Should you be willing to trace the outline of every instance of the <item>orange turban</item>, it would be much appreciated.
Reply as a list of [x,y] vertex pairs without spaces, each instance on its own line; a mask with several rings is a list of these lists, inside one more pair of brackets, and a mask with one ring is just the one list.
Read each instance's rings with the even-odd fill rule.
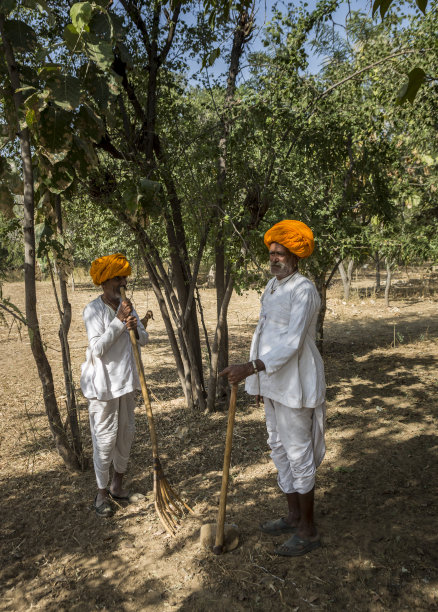
[[92,262],[90,270],[90,274],[95,285],[99,286],[100,285],[107,280],[117,276],[129,276],[131,273],[131,267],[128,261],[124,255],[120,253],[116,253],[111,255],[100,257]]
[[264,242],[268,249],[273,242],[278,243],[287,248],[292,253],[301,258],[305,258],[311,255],[314,249],[314,239],[312,230],[305,223],[295,220],[283,220],[275,225],[264,234]]

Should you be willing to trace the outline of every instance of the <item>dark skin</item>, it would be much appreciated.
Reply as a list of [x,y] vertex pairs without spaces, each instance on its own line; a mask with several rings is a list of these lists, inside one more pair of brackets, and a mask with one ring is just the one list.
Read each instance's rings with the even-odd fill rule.
[[[314,522],[314,488],[311,491],[305,494],[294,493],[286,494],[288,509],[288,513],[284,520],[289,524],[297,527],[297,535],[302,538],[309,538],[316,535],[317,531]],[[282,245],[278,243],[272,243],[269,250],[270,266],[271,272],[279,282],[297,270],[299,258]],[[254,373],[252,362],[242,364],[238,364],[229,366],[219,373],[219,376],[226,376],[231,384],[237,384]],[[262,360],[258,359],[256,361],[258,371],[265,370],[265,365]],[[258,400],[263,398],[256,397]]]
[[[117,276],[103,282],[102,285],[103,294],[100,298],[115,311],[117,318],[125,324],[128,330],[133,329],[138,339],[137,322],[137,318],[131,314],[133,307],[131,301],[128,299],[121,301],[120,287],[127,287],[127,277]],[[123,488],[123,473],[119,473],[114,471],[110,488],[111,493],[120,497],[127,495],[128,491]],[[96,501],[97,506],[108,500],[108,491],[105,489],[98,489]]]

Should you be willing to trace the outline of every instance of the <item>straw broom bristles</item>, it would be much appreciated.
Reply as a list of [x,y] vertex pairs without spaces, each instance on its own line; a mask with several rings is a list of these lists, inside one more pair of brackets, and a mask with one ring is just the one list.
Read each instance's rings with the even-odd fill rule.
[[[129,332],[138,374],[139,376],[149,427],[151,440],[153,460],[153,481],[154,503],[156,511],[162,523],[166,530],[171,536],[175,535],[179,521],[185,514],[186,510],[194,514],[193,510],[182,500],[169,484],[162,468],[158,454],[158,444],[153,416],[142,364],[134,330],[130,328]],[[125,288],[121,287],[120,289],[122,300],[126,298]]]

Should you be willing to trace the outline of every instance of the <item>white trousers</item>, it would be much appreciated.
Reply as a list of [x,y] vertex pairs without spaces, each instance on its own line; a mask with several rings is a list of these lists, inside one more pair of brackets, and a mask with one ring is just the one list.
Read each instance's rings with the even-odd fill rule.
[[112,462],[116,473],[126,473],[131,446],[134,438],[135,431],[134,408],[135,410],[134,391],[118,398],[107,401],[102,401],[95,399],[89,400],[89,410],[90,426],[93,445],[93,460],[98,489],[103,489],[107,487],[109,480],[109,470]]
[[321,463],[325,453],[324,433],[325,425],[325,403],[316,408],[292,408],[264,397],[266,421],[268,436],[267,442],[271,449],[271,456],[278,471],[278,484],[282,492],[305,494],[312,490],[315,484],[316,469]]

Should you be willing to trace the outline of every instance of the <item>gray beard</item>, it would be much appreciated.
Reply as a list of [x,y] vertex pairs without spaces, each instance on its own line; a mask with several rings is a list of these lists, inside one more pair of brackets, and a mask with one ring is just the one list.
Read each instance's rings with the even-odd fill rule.
[[276,276],[279,274],[286,276],[290,275],[295,270],[293,270],[291,265],[280,262],[274,266],[270,266],[270,271],[272,275]]

